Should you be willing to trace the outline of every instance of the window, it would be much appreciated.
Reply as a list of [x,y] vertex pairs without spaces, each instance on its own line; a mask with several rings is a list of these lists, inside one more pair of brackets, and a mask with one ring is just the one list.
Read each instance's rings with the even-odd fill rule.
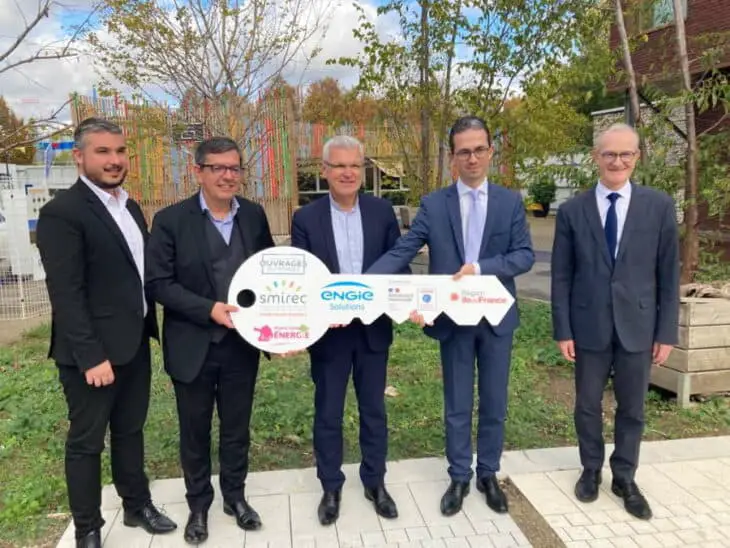
[[[642,32],[647,32],[662,27],[674,24],[674,0],[646,0],[642,7],[644,7],[639,14],[639,26]],[[687,18],[688,0],[681,0],[681,4],[684,18]]]

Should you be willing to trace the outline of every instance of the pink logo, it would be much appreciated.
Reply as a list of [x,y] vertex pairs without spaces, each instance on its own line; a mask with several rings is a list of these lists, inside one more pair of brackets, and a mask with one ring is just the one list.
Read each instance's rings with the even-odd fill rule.
[[274,337],[273,331],[270,326],[266,325],[259,328],[254,328],[259,334],[258,342],[268,342]]
[[254,326],[254,330],[259,334],[258,342],[269,342],[273,340],[282,340],[305,339],[309,339],[309,329],[305,324],[297,327],[279,326],[272,327],[268,325],[265,325],[258,328]]

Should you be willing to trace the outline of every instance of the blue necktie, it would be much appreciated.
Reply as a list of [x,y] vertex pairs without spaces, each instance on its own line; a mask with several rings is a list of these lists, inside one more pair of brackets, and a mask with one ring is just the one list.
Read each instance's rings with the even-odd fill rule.
[[467,229],[465,251],[465,261],[467,265],[478,261],[479,257],[483,232],[483,226],[481,212],[479,206],[479,190],[471,190],[469,193],[472,199],[469,213],[467,221]]
[[616,202],[620,195],[615,192],[608,194],[607,198],[611,202],[607,212],[604,230],[610,256],[613,264],[615,262],[618,233],[618,223],[616,209]]

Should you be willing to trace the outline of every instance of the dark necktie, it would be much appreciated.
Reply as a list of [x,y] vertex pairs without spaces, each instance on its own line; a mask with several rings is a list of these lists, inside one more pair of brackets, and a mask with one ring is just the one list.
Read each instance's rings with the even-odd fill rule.
[[615,192],[608,194],[607,199],[611,202],[607,214],[604,229],[609,252],[612,262],[615,263],[615,259],[617,243],[618,223],[616,209],[616,202],[620,195]]

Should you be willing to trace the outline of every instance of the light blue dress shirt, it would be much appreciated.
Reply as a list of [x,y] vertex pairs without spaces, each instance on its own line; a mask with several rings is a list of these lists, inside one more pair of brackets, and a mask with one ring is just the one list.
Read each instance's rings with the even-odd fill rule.
[[364,246],[363,241],[363,233],[361,213],[358,200],[351,211],[345,211],[337,204],[330,194],[329,196],[333,231],[340,270],[341,274],[362,274]]
[[[466,249],[467,244],[466,240],[468,223],[468,218],[471,212],[472,204],[472,199],[469,193],[473,190],[459,179],[456,184],[459,197],[461,219],[462,225],[462,233],[464,240],[464,249]],[[488,181],[486,180],[477,188],[478,194],[478,206],[481,210],[482,228],[481,233],[483,234],[487,214],[488,188]],[[475,275],[481,275],[479,263],[473,263],[475,268]]]
[[235,216],[239,208],[239,204],[237,199],[233,198],[230,212],[221,220],[216,219],[210,212],[202,192],[199,193],[201,208],[206,214],[223,238],[227,245],[229,245]]

